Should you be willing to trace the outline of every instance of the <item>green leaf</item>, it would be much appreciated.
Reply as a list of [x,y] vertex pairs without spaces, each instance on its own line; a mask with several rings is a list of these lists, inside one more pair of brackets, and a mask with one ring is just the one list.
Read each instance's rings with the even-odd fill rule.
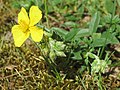
[[54,51],[52,49],[49,54],[49,56],[53,63],[54,63],[54,60],[56,56]]
[[62,2],[60,1],[62,0],[52,0],[51,4],[52,3],[54,3],[54,5],[56,5]]
[[87,52],[86,57],[90,57],[90,58],[98,60],[100,58],[94,54],[90,52]]
[[104,73],[107,67],[108,69],[108,65],[112,64],[111,63],[110,59],[109,61],[103,60],[101,60],[97,59],[99,60],[94,60],[91,65],[91,72],[92,74],[102,72],[100,73]]
[[117,29],[117,31],[116,29],[117,33],[120,33],[120,25],[116,25]]
[[56,27],[52,27],[51,30],[53,31],[64,39],[66,34],[69,32],[67,31]]
[[86,36],[89,36],[90,34],[89,29],[80,29],[78,33],[76,34],[75,39]]
[[66,23],[62,24],[62,26],[67,27],[73,27],[73,28],[78,26],[78,24],[74,22],[70,21],[68,22],[64,22]]
[[75,21],[80,19],[78,18],[72,14],[66,17],[65,18],[69,21]]
[[92,34],[96,32],[100,21],[100,13],[96,12],[92,18],[92,19],[89,26],[90,34]]
[[117,0],[118,5],[120,6],[120,0]]
[[80,30],[81,29],[75,28],[74,28],[65,36],[65,40],[68,41],[72,40]]
[[92,38],[95,39],[99,39],[101,37],[101,33],[93,33]]
[[79,70],[80,74],[83,74],[87,67],[84,65],[83,64]]
[[84,9],[85,4],[83,3],[84,4],[80,4],[80,6],[78,8],[78,13],[80,14],[80,18],[83,14],[84,12],[85,7]]
[[66,57],[65,53],[62,51],[55,51],[55,52],[57,56]]
[[57,50],[64,50],[65,46],[65,44],[63,42],[57,41],[56,40],[54,48]]
[[101,33],[93,33],[92,37],[93,39],[93,43],[91,45],[92,47],[103,46],[105,42],[105,39],[103,38],[101,38]]
[[93,47],[98,47],[106,45],[105,42],[106,39],[104,38],[96,38],[98,39],[94,39],[92,44],[90,45]]
[[113,24],[118,23],[120,22],[120,19],[118,15],[115,15],[112,20],[112,22]]
[[107,31],[103,33],[101,37],[102,38],[106,38],[107,40],[106,39],[106,44],[115,44],[119,43],[119,41],[115,36],[115,35]]
[[116,36],[111,33],[107,31],[105,32],[101,35],[101,38],[100,36],[96,38],[93,39],[93,43],[90,45],[93,47],[98,47],[103,46],[109,44],[115,44],[119,43],[119,40],[115,37]]
[[73,52],[74,56],[73,58],[72,56],[72,59],[77,60],[81,60],[82,59],[81,52],[82,51],[77,51],[79,52]]
[[114,14],[115,12],[116,5],[116,1],[114,0],[114,2],[113,4],[113,0],[106,0],[105,3],[105,7],[108,12],[109,13]]
[[66,56],[64,52],[65,44],[62,42],[53,40],[52,38],[49,38],[50,52],[50,54],[49,55],[52,60],[56,58],[58,56],[65,57]]

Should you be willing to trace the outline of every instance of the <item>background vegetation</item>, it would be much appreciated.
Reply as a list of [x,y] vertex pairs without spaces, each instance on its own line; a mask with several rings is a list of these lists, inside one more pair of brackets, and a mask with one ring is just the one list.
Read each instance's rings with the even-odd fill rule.
[[[120,88],[120,42],[119,44],[120,38],[120,17],[119,19],[120,11],[120,0],[0,0],[0,90],[16,90],[20,89],[24,90],[119,90]],[[35,43],[28,39],[20,48],[14,46],[13,38],[11,33],[11,29],[13,25],[17,23],[17,16],[21,8],[22,7],[26,8],[27,12],[29,9],[33,5],[37,5],[43,11],[43,16],[42,21],[37,25],[43,28],[45,32],[43,39],[40,43]]]

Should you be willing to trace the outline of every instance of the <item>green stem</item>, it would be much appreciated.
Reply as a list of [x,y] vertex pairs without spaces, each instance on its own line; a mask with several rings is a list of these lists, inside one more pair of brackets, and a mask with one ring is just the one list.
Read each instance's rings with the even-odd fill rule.
[[36,1],[36,5],[38,6],[38,0],[34,0]]
[[68,62],[70,58],[72,53],[72,49],[71,49],[67,59]]
[[45,10],[45,16],[47,23],[47,27],[49,27],[49,26],[48,13],[47,4],[47,0],[44,0]]
[[[101,51],[100,58],[102,57],[106,44],[108,37],[105,39],[105,41]],[[113,13],[110,20],[110,28],[112,25]],[[107,34],[109,32],[107,29]]]
[[[109,27],[113,26],[112,25],[112,20],[114,16],[116,4],[116,0],[114,0],[114,5],[115,3],[114,7],[115,5],[114,10],[112,13],[112,15],[110,21],[110,26]],[[105,47],[107,39],[107,37],[104,44],[104,46],[102,48],[100,56],[100,59],[102,57]],[[109,32],[108,29],[107,32]]]
[[100,55],[100,57],[101,59],[105,48],[105,44],[102,48]]
[[100,89],[101,90],[103,90],[102,85],[102,81],[101,72],[99,72],[99,74],[98,85]]

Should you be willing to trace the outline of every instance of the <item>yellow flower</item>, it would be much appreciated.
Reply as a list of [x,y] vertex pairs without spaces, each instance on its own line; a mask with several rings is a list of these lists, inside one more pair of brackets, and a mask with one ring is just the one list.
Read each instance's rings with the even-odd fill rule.
[[43,36],[43,29],[36,27],[38,26],[33,26],[38,23],[42,17],[42,13],[40,9],[39,10],[38,6],[32,6],[30,9],[29,14],[29,18],[28,15],[25,9],[22,7],[20,13],[18,15],[18,25],[14,25],[12,28],[12,32],[15,44],[15,46],[20,47],[29,36],[31,35],[32,39],[36,42],[42,41],[41,40]]

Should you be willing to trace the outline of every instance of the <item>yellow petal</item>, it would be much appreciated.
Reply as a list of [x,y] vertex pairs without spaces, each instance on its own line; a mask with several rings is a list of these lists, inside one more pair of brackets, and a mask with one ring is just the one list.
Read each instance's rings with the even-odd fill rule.
[[38,6],[32,6],[30,9],[29,15],[30,17],[30,26],[33,26],[39,22],[42,17],[42,13],[40,9],[39,10]]
[[39,28],[35,26],[29,28],[30,30],[31,36],[34,41],[37,42],[41,41],[41,40],[43,36],[43,29]]
[[22,30],[21,26],[19,25],[14,25],[12,28],[12,32],[14,40],[15,45],[16,47],[20,47],[29,36],[29,32],[24,33]]
[[29,25],[29,18],[27,13],[25,9],[25,8],[22,7],[20,13],[18,15],[18,22],[23,28],[27,29]]

